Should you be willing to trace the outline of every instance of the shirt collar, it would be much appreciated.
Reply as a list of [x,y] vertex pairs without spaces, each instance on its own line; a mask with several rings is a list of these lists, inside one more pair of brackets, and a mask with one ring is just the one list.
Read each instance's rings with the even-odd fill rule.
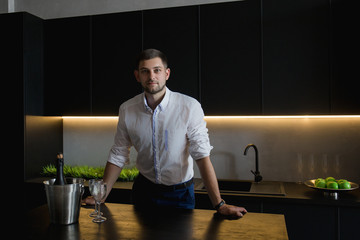
[[[164,97],[157,107],[158,109],[159,107],[160,111],[164,111],[168,105],[170,97],[171,91],[166,87],[165,95]],[[151,112],[152,112],[152,109],[148,106],[147,101],[145,95],[145,93],[143,93],[144,105],[145,109]]]

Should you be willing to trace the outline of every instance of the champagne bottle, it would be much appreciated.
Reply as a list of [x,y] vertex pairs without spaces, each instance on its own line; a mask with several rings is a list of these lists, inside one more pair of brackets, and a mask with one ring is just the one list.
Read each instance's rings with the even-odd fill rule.
[[56,164],[57,171],[57,175],[56,179],[54,183],[54,185],[65,185],[66,183],[64,176],[63,170],[64,162],[63,155],[60,151],[57,155],[57,166]]

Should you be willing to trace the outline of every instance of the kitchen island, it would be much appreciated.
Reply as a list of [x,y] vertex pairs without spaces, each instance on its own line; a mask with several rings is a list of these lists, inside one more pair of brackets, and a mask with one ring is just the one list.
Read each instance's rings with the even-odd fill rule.
[[[360,189],[340,194],[337,200],[324,196],[322,192],[310,188],[302,184],[291,182],[283,182],[286,195],[282,196],[223,193],[222,197],[227,203],[245,207],[250,213],[262,213],[281,214],[285,216],[287,232],[290,239],[327,239],[331,240],[346,239],[351,239],[358,233],[357,228],[358,218],[360,215]],[[49,179],[47,178],[37,178],[26,182],[26,195],[32,196],[36,193],[37,198],[27,198],[25,204],[29,210],[46,203],[46,197],[42,181]],[[113,189],[108,197],[106,201],[112,203],[131,203],[131,194],[132,182],[116,182]],[[195,189],[196,209],[212,209],[212,205],[206,192],[200,192]],[[202,179],[194,179],[195,186],[202,183]],[[84,197],[90,194],[86,186]],[[320,220],[321,224],[314,224],[319,222]]]
[[89,214],[93,211],[93,207],[83,206],[80,211],[79,222],[71,225],[59,225],[51,224],[47,205],[43,205],[28,212],[26,222],[27,239],[64,239],[68,240],[83,239],[89,240],[102,239],[166,239],[174,240],[179,239],[183,240],[190,239],[288,239],[284,215],[278,214],[248,213],[242,218],[234,220],[225,219],[217,215],[214,210],[202,210],[200,209],[179,211],[158,211],[146,212],[135,209],[133,205],[127,204],[121,204],[107,203],[100,208],[107,220],[103,223],[99,224],[93,223]]

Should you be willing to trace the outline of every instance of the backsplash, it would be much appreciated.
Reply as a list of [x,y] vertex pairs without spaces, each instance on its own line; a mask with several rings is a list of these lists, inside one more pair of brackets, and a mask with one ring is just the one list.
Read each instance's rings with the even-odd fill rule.
[[[259,153],[259,169],[264,180],[273,181],[283,181],[300,182],[305,180],[319,177],[333,176],[337,178],[345,178],[351,181],[360,183],[360,118],[260,118],[206,118],[211,144],[214,148],[211,153],[211,159],[218,178],[223,179],[230,179],[253,180],[254,177],[249,170],[255,170],[255,154],[253,149],[249,149],[248,154],[244,156],[244,150],[247,144],[252,143],[258,147]],[[118,118],[63,118],[63,150],[66,163],[72,165],[104,166],[110,149],[113,143]],[[134,165],[136,158],[136,151],[132,148],[130,165]],[[194,167],[195,177],[200,177],[198,169]]]

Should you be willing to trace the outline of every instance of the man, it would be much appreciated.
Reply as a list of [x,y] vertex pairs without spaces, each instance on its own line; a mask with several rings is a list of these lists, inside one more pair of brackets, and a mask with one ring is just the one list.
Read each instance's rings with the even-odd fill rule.
[[120,106],[118,126],[114,145],[110,152],[104,175],[104,180],[108,185],[108,194],[119,175],[124,165],[129,162],[129,150],[132,145],[138,152],[136,165],[140,173],[133,186],[133,201],[135,205],[143,208],[166,207],[191,209],[195,208],[193,176],[193,161],[197,163],[202,178],[213,206],[220,214],[235,217],[241,217],[247,212],[244,208],[226,204],[221,198],[214,169],[209,157],[211,148],[209,141],[204,114],[200,104],[194,99],[185,95],[170,91],[165,85],[170,76],[170,70],[167,65],[167,57],[159,51],[154,49],[149,49],[144,51],[139,55],[136,68],[134,72],[136,80],[142,85],[144,92],[127,101]]

